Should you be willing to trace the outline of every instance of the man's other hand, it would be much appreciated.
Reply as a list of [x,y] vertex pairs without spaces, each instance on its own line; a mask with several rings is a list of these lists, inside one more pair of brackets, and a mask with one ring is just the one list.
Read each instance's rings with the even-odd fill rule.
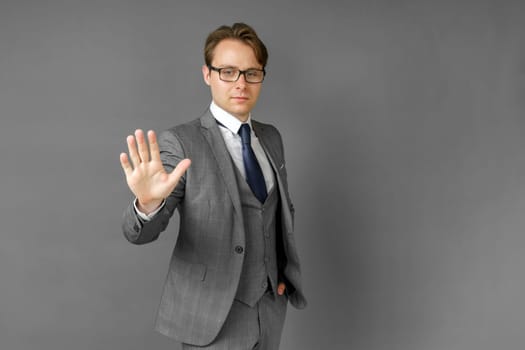
[[285,283],[281,282],[278,284],[277,291],[278,295],[282,295],[284,294],[286,290],[286,286]]

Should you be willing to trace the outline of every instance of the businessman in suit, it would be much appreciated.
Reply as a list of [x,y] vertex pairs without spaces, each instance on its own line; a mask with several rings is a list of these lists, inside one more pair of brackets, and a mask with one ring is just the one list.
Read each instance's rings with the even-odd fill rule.
[[230,26],[221,26],[209,34],[204,47],[205,63],[202,68],[203,79],[210,88],[212,99],[210,106],[200,118],[162,132],[158,137],[151,129],[146,135],[140,130],[127,137],[128,155],[122,152],[120,159],[128,185],[136,198],[124,213],[123,232],[131,243],[140,244],[152,242],[167,228],[169,220],[177,208],[180,216],[179,232],[170,263],[156,322],[156,330],[181,342],[184,349],[278,349],[288,301],[298,309],[306,306],[300,279],[300,268],[293,232],[294,208],[289,195],[282,139],[276,128],[252,119],[250,113],[257,101],[264,77],[268,54],[265,46],[251,27],[241,22]]

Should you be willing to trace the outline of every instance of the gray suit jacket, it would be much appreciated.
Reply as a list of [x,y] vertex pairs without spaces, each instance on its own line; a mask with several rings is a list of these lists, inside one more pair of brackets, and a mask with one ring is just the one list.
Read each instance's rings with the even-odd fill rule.
[[[141,221],[131,204],[124,213],[123,230],[126,237],[131,243],[142,244],[156,240],[161,232],[165,230],[176,208],[180,213],[180,224],[178,238],[173,252],[156,322],[156,329],[161,333],[183,342],[202,346],[211,343],[220,330],[231,307],[238,285],[244,257],[241,247],[245,246],[245,238],[242,209],[232,161],[217,124],[208,110],[201,118],[165,131],[159,135],[161,158],[168,173],[184,158],[191,158],[192,164],[176,188],[166,200],[165,206],[148,222]],[[270,125],[252,121],[252,126],[274,170],[281,201],[278,217],[278,243],[280,254],[280,278],[286,281],[290,304],[298,308],[306,307],[300,280],[300,267],[293,232],[294,209],[289,196],[282,140],[276,128]]]

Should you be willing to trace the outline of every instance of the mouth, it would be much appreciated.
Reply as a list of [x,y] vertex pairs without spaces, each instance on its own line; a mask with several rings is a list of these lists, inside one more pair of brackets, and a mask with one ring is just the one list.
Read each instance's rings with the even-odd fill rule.
[[248,100],[248,97],[242,96],[235,96],[231,98],[234,100],[243,101]]

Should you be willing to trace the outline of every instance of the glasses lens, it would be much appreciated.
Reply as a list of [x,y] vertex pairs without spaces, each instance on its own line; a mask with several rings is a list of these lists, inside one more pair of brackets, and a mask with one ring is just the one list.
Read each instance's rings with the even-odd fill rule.
[[258,70],[252,69],[254,70],[247,70],[245,73],[245,77],[247,82],[257,83],[262,81],[264,77],[264,74],[262,70]]
[[236,81],[239,75],[239,70],[234,68],[224,68],[220,69],[220,78],[225,81]]

